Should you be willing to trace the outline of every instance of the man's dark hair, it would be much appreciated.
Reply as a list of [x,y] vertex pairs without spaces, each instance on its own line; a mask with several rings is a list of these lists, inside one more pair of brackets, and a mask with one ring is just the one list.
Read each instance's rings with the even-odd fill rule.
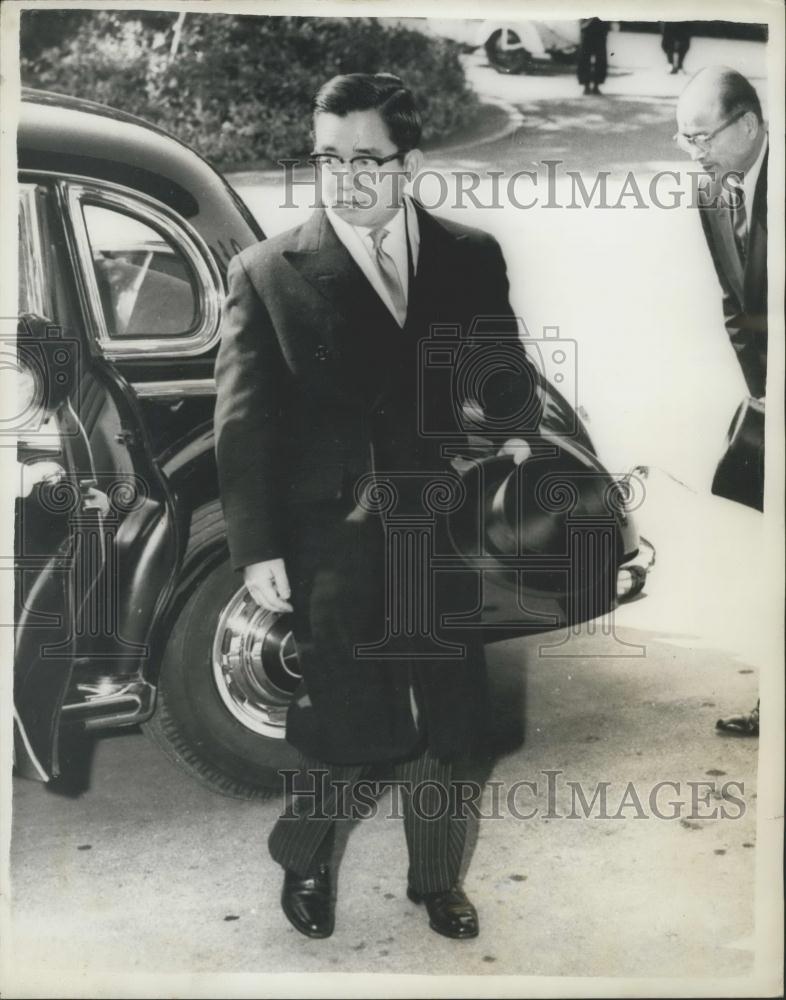
[[761,105],[757,92],[748,79],[737,71],[729,69],[720,76],[718,96],[722,115],[726,117],[731,117],[739,113],[751,111],[755,114],[759,123],[763,123],[763,117]]
[[406,88],[400,78],[392,74],[381,73],[375,74],[353,73],[333,77],[322,86],[312,101],[312,114],[329,113],[342,117],[354,111],[377,110],[388,128],[391,140],[402,153],[417,147],[420,141],[422,124],[412,93]]

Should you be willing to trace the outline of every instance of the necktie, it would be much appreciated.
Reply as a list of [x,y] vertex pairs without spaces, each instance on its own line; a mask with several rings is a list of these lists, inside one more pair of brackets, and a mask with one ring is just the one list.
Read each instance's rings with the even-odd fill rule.
[[737,205],[732,207],[731,214],[735,242],[739,257],[744,267],[746,260],[747,226],[747,221],[746,210],[744,200],[744,191],[741,186],[736,189],[738,197]]
[[389,293],[394,306],[396,318],[399,326],[403,326],[407,316],[407,302],[398,272],[393,259],[382,247],[382,243],[389,233],[388,229],[380,228],[370,233],[375,253],[375,259],[385,286]]

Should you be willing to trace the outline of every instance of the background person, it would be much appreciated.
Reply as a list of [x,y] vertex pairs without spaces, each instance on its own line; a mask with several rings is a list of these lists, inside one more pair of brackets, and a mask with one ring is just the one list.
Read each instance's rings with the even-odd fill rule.
[[[763,408],[767,373],[767,183],[768,141],[760,102],[754,87],[742,74],[725,66],[705,67],[692,78],[678,100],[676,141],[708,174],[700,195],[700,218],[721,288],[726,329],[751,397],[738,412],[728,450],[715,473],[712,492],[762,509],[764,476]],[[719,719],[718,729],[752,736],[759,732],[759,705],[750,713]]]
[[691,37],[691,22],[686,21],[678,22],[660,22],[660,27],[662,38],[661,46],[667,58],[670,68],[670,73],[674,75],[682,71],[685,57],[690,47]]
[[577,69],[578,83],[583,86],[583,94],[600,94],[599,85],[605,82],[607,74],[607,52],[606,48],[607,36],[610,29],[609,23],[598,18],[585,18],[580,20],[580,43]]

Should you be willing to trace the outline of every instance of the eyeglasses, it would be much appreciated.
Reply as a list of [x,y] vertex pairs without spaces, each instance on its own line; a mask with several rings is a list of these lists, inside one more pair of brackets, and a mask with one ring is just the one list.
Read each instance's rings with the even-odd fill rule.
[[673,136],[673,141],[681,148],[686,151],[697,148],[705,151],[713,138],[743,117],[747,109],[743,109],[726,121],[722,123],[712,131],[708,133],[700,133],[692,136],[679,132]]
[[315,166],[324,167],[334,172],[340,170],[345,164],[349,166],[350,171],[354,174],[360,171],[372,171],[402,156],[402,152],[398,150],[388,156],[384,157],[378,157],[367,154],[356,156],[346,160],[335,154],[313,152],[308,161]]

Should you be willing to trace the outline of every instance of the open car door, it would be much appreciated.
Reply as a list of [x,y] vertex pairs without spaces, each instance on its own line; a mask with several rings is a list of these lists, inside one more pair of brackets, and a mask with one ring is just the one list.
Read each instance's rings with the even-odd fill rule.
[[17,448],[15,620],[15,754],[19,773],[47,781],[59,773],[58,736],[61,722],[87,727],[141,723],[153,712],[155,690],[148,678],[151,653],[150,635],[157,609],[173,584],[178,562],[178,534],[171,491],[155,464],[131,390],[95,345],[91,314],[84,307],[82,259],[75,251],[64,226],[63,207],[56,184],[47,176],[29,176],[20,183],[20,318],[13,363],[21,389],[14,428],[3,428]]
[[57,735],[62,704],[70,683],[76,655],[74,626],[80,609],[103,571],[104,555],[101,543],[100,505],[87,439],[70,400],[77,368],[77,344],[64,336],[55,324],[39,314],[26,313],[19,320],[16,345],[17,409],[16,413],[15,602],[15,676],[14,685],[15,761],[20,774],[45,780],[58,774]]

